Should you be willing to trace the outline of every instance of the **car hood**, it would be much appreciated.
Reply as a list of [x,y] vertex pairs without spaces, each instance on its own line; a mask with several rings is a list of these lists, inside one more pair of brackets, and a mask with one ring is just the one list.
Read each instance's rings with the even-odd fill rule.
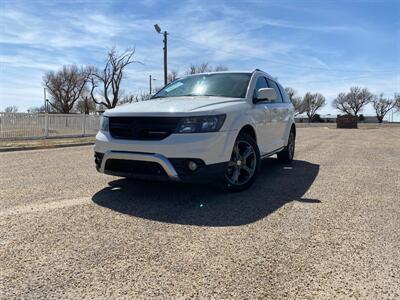
[[170,115],[193,115],[217,113],[228,106],[237,104],[246,103],[246,100],[242,98],[237,98],[196,96],[197,97],[175,97],[161,98],[121,105],[113,109],[108,110],[103,114],[106,116],[118,116],[141,115],[163,116]]

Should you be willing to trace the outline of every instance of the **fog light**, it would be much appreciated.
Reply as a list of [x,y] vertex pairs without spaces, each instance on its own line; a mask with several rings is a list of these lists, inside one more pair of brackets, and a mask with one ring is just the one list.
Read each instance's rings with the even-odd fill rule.
[[198,166],[197,167],[197,163],[193,161],[189,161],[188,166],[188,168],[192,171],[196,171]]

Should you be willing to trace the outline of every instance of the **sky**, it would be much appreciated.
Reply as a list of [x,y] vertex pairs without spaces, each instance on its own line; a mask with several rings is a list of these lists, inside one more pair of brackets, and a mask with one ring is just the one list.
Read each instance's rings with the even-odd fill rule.
[[[163,86],[163,64],[162,35],[156,33],[152,25],[157,24],[168,33],[168,68],[183,74],[190,64],[208,63],[214,66],[223,65],[232,70],[252,70],[259,68],[276,77],[283,86],[294,88],[301,96],[308,91],[322,93],[329,103],[321,110],[321,114],[337,114],[331,103],[338,93],[348,91],[351,86],[366,87],[375,94],[384,93],[387,98],[400,91],[400,0],[374,1],[363,0],[335,1],[298,0],[250,1],[157,1],[153,0],[137,1],[20,1],[0,0],[0,111],[10,105],[16,105],[20,112],[43,104],[43,87],[42,76],[46,71],[57,70],[64,65],[104,65],[105,56],[108,50],[115,46],[119,51],[135,47],[134,59],[140,62],[129,66],[123,84],[124,93],[135,93],[148,90],[148,75],[156,77],[155,86]],[[363,114],[373,115],[373,108],[367,108]]]

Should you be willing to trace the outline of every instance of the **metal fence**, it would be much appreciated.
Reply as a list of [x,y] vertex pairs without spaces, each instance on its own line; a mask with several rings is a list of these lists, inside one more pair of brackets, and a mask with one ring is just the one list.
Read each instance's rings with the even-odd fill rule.
[[99,128],[100,116],[96,115],[74,114],[57,114],[23,113],[0,113],[0,139],[27,139],[40,138],[61,137],[86,136],[95,135]]

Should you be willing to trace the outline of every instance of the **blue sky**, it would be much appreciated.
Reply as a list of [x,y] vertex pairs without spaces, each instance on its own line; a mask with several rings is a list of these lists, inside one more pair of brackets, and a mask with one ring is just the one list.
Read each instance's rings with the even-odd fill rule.
[[[329,103],[321,113],[336,113],[330,104],[337,94],[355,85],[367,87],[373,92],[392,96],[394,92],[400,92],[400,1],[313,1],[173,1],[17,1],[1,0],[0,8],[0,110],[9,105],[17,105],[21,112],[32,106],[41,106],[43,97],[42,74],[48,70],[54,70],[71,63],[102,65],[107,49],[115,46],[120,50],[130,47],[136,47],[135,58],[144,64],[131,64],[124,82],[124,89],[128,94],[148,89],[148,75],[152,74],[158,81],[159,86],[162,82],[162,36],[155,32],[153,26],[156,22],[169,33],[169,67],[183,74],[190,63],[208,62],[213,65],[225,65],[232,70],[249,70],[260,68],[274,76],[285,86],[291,86],[301,94],[310,91],[324,94]],[[368,108],[365,113],[373,113]]]

